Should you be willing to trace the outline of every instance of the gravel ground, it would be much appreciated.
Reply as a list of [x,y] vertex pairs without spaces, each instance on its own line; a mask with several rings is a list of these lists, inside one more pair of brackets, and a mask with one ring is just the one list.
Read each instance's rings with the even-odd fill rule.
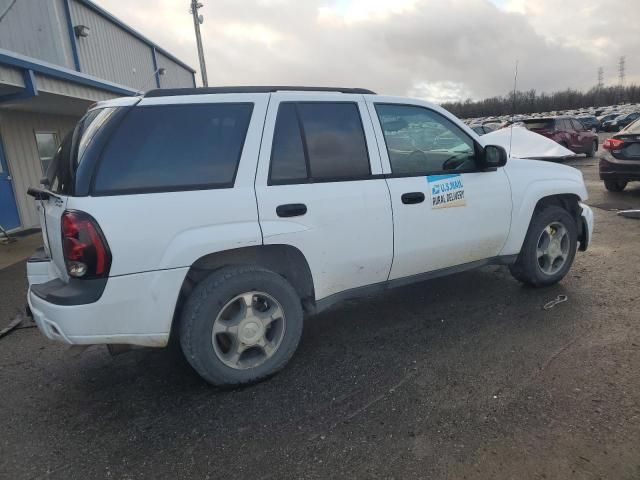
[[[490,267],[396,290],[371,298],[344,303],[308,321],[298,354],[283,372],[258,386],[230,391],[215,390],[202,382],[175,349],[142,349],[111,358],[103,348],[93,347],[78,356],[43,338],[35,329],[21,329],[0,340],[0,478],[354,478],[486,478],[497,479],[640,478],[640,221],[623,218],[608,209],[640,206],[640,183],[619,194],[607,193],[598,179],[596,159],[581,159],[570,162],[583,171],[595,206],[596,226],[592,248],[578,255],[573,269],[561,284],[545,289],[524,288],[512,279],[505,267]],[[24,267],[17,265],[0,271],[2,300],[0,325],[22,308],[24,300]],[[541,307],[561,293],[569,300],[546,312]]]

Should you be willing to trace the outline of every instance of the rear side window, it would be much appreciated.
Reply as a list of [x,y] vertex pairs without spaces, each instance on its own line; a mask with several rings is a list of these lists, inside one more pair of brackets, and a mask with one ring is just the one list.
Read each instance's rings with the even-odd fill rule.
[[252,104],[217,104],[165,105],[133,108],[122,121],[105,148],[99,163],[94,189],[97,194],[134,193],[232,187],[242,151],[252,111]]
[[279,108],[274,135],[271,163],[270,184],[297,183],[308,181],[333,181],[361,179],[370,175],[370,166],[365,136],[357,103],[317,102],[301,102],[299,103],[282,103]]

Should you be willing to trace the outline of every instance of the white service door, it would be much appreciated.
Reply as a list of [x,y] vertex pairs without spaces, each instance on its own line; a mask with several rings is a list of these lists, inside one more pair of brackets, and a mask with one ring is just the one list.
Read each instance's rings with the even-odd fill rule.
[[368,104],[372,116],[385,171],[390,174],[387,182],[391,193],[394,223],[394,257],[390,280],[428,272],[490,258],[498,255],[508,236],[512,208],[509,181],[502,167],[492,171],[477,171],[475,164],[476,151],[473,138],[458,122],[443,111],[417,105],[400,105],[372,99]]
[[294,246],[304,254],[313,276],[316,300],[345,290],[386,281],[390,271],[393,252],[393,227],[389,191],[382,175],[380,158],[366,106],[361,95],[302,93],[272,93],[267,114],[256,180],[256,190],[261,228],[265,244],[282,244]]

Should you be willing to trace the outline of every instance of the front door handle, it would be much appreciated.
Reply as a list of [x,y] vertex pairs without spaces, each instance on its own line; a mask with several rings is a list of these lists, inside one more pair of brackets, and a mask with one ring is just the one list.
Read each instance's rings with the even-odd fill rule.
[[425,200],[425,196],[424,193],[420,192],[410,192],[402,195],[401,198],[403,204],[414,204],[421,203]]
[[276,208],[276,212],[279,217],[292,217],[305,215],[307,211],[307,208],[305,204],[295,203],[297,204],[287,204],[281,205]]

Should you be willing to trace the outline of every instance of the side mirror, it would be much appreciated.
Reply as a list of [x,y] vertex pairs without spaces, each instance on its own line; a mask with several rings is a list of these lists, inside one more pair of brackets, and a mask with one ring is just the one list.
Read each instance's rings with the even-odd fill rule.
[[484,147],[484,166],[487,168],[495,168],[504,166],[507,162],[507,158],[508,158],[506,150],[502,146],[492,145],[488,145]]

